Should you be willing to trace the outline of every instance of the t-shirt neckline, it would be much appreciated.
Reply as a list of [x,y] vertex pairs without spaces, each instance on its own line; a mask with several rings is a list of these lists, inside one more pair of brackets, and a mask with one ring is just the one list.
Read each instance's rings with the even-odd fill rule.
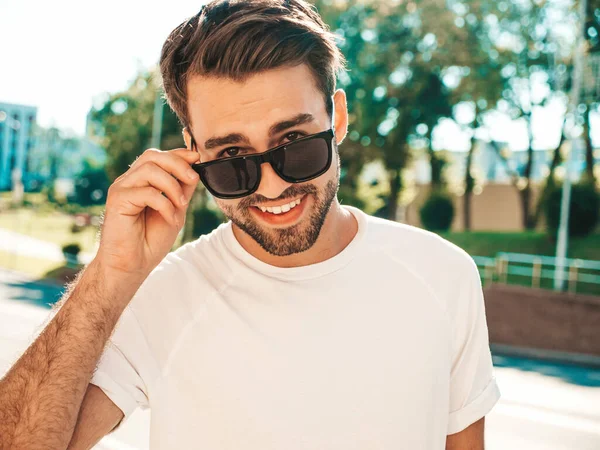
[[281,280],[294,281],[316,278],[332,273],[344,267],[356,256],[367,229],[368,224],[366,214],[359,209],[348,205],[341,205],[354,215],[358,225],[358,229],[356,234],[350,243],[338,254],[328,259],[321,262],[304,266],[287,268],[274,266],[258,259],[243,248],[234,235],[231,221],[226,223],[222,234],[224,243],[226,247],[233,256],[244,263],[248,267],[264,275]]

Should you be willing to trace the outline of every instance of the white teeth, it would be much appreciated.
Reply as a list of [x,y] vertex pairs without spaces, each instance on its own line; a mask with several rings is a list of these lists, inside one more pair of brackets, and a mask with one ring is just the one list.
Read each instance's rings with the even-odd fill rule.
[[301,203],[301,199],[297,199],[287,204],[278,206],[271,207],[259,206],[257,207],[263,212],[269,212],[273,214],[279,214],[288,212],[290,210]]

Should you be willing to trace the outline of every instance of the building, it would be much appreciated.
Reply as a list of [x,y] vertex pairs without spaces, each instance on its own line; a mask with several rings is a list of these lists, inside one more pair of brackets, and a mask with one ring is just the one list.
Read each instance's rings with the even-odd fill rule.
[[24,182],[28,178],[29,170],[30,152],[35,144],[35,134],[37,115],[37,107],[7,103],[0,103],[0,191],[12,190],[13,178],[14,174],[20,175]]
[[106,151],[97,144],[87,137],[83,137],[67,134],[59,129],[53,127],[49,128],[38,127],[36,145],[32,150],[31,172],[29,177],[24,180],[25,190],[37,190],[42,186],[47,185],[60,186],[59,190],[65,194],[72,193],[75,182],[87,167],[105,167],[107,157]]
[[[520,177],[524,176],[528,155],[526,150],[506,151],[504,142],[497,144],[506,157],[502,158],[493,144],[485,141],[477,141],[477,146],[473,154],[472,171],[475,177],[485,184],[513,184],[513,174]],[[445,173],[445,179],[452,185],[462,184],[464,182],[465,170],[468,152],[461,152],[439,151],[448,161]],[[531,179],[534,184],[545,180],[549,172],[554,150],[534,150],[531,172]],[[413,160],[412,167],[415,172],[415,180],[417,184],[425,185],[431,182],[431,166],[427,152],[422,151],[415,154]],[[571,171],[573,181],[580,180],[586,168],[585,151],[585,142],[580,138],[574,144]],[[565,164],[560,163],[557,170],[562,173]]]

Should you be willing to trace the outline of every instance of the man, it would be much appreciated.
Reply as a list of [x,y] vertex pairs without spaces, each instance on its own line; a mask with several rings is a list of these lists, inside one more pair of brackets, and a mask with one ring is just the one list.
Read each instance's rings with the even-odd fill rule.
[[[52,321],[0,383],[0,449],[88,449],[138,407],[151,408],[151,449],[483,449],[483,419],[499,398],[490,356],[480,280],[476,266],[465,252],[430,232],[371,217],[354,208],[341,206],[336,196],[340,173],[338,147],[346,135],[348,118],[344,91],[335,89],[335,75],[344,63],[333,37],[313,8],[302,0],[213,1],[170,34],[160,57],[166,98],[183,123],[186,148],[169,151],[148,150],[110,187],[98,255],[79,276]],[[200,177],[230,222],[169,254]]]

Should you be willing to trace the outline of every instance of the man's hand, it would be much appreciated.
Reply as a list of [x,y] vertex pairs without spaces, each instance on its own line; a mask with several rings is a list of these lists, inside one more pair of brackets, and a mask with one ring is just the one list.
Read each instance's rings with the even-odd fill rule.
[[191,168],[191,164],[197,161],[199,157],[198,153],[184,149],[178,149],[167,151],[148,149],[131,165],[128,171],[116,179],[109,189],[97,258],[106,270],[138,275],[145,278],[170,250],[184,222],[188,205],[199,180],[198,174]]

